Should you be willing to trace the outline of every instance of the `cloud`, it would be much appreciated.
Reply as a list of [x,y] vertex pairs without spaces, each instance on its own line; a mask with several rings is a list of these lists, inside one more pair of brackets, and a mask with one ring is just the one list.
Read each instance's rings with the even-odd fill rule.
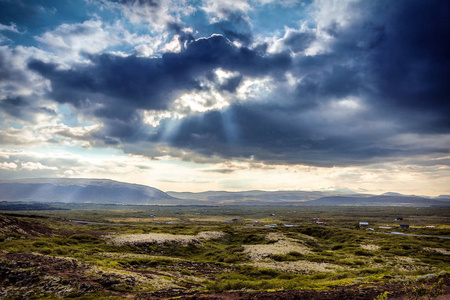
[[11,25],[5,25],[0,23],[0,31],[10,31],[16,33],[20,33],[18,29],[16,24],[12,23],[9,24]]
[[145,23],[150,25],[153,30],[161,31],[171,26],[169,24],[180,23],[180,15],[187,15],[193,12],[193,9],[187,1],[157,0],[122,0],[121,5],[122,11],[125,17],[129,19],[133,23]]
[[0,86],[2,89],[2,96],[15,96],[18,94],[24,94],[28,88],[29,83],[30,85],[31,78],[30,74],[27,73],[26,68],[26,60],[28,56],[22,49],[12,49],[6,46],[0,46]]
[[[332,122],[324,112],[322,116],[320,110],[303,113],[274,105],[263,106],[259,104],[241,103],[220,111],[211,111],[199,116],[193,116],[179,120],[178,130],[167,139],[164,134],[168,121],[162,121],[158,130],[159,134],[154,137],[156,142],[158,138],[174,147],[191,150],[206,156],[218,155],[227,159],[236,158],[245,158],[275,164],[303,164],[324,166],[341,165],[358,165],[376,161],[388,157],[405,154],[405,151],[394,148],[385,141],[386,128],[374,128],[368,129],[371,122],[364,123],[364,114],[358,116],[361,128],[356,130],[353,123],[339,124]],[[387,129],[393,131],[392,127]]]
[[218,22],[221,20],[227,20],[231,17],[235,17],[237,15],[244,15],[251,9],[251,5],[247,1],[237,0],[225,0],[219,1],[209,0],[205,0],[204,3],[203,9],[211,18],[211,22]]
[[384,39],[374,51],[371,61],[371,71],[374,77],[374,81],[379,91],[380,106],[389,105],[393,112],[409,114],[413,117],[418,117],[426,131],[444,132],[448,133],[450,129],[450,122],[448,116],[450,112],[450,102],[448,98],[450,91],[448,83],[450,79],[450,41],[450,24],[447,19],[450,12],[450,3],[445,2],[441,3],[433,2],[413,1],[409,2],[402,1],[394,4],[392,9],[388,11]]
[[89,54],[98,53],[106,49],[111,46],[121,44],[122,41],[119,37],[121,30],[117,27],[113,29],[107,27],[99,20],[89,20],[82,23],[72,24],[63,24],[51,31],[46,32],[40,36],[36,36],[35,38],[43,47],[48,49],[57,53],[60,59],[65,57],[71,59],[77,59],[80,54]]
[[210,173],[214,173],[229,174],[235,172],[235,170],[229,169],[206,169],[208,170],[203,170],[203,172]]
[[[270,164],[303,164],[329,167],[371,164],[411,157],[437,155],[434,161],[439,165],[448,163],[442,156],[448,148],[449,114],[449,23],[447,19],[450,5],[413,1],[316,1],[305,12],[310,14],[308,20],[298,24],[298,28],[287,27],[272,37],[255,37],[250,12],[255,9],[251,4],[273,5],[268,2],[204,1],[198,28],[188,28],[183,17],[192,12],[187,4],[186,11],[172,1],[128,1],[120,2],[123,13],[135,25],[149,24],[151,33],[158,31],[160,35],[130,33],[118,23],[109,25],[99,19],[61,25],[35,38],[55,56],[0,46],[0,86],[5,92],[0,100],[0,109],[6,125],[10,120],[35,121],[44,115],[53,119],[37,140],[44,143],[70,143],[71,138],[86,147],[109,147],[149,157],[177,157],[182,160],[209,163],[232,159],[260,161]],[[54,113],[60,104],[69,104],[75,115],[88,121],[89,125],[56,126]],[[21,123],[22,129],[14,128],[1,133],[0,140],[11,143],[18,131],[24,143],[29,141],[32,131]],[[220,33],[201,38],[199,28]],[[128,52],[114,51],[114,46],[126,45],[132,49]],[[55,101],[46,111],[43,99]],[[227,168],[217,167],[209,169],[224,172]],[[266,42],[257,45],[255,39]]]
[[94,116],[103,120],[107,131],[106,135],[120,138],[133,135],[133,130],[141,125],[141,115],[138,110],[167,110],[172,102],[185,92],[202,90],[201,80],[219,68],[241,74],[220,85],[219,89],[233,91],[241,81],[240,76],[280,76],[290,65],[290,57],[284,54],[262,55],[250,49],[237,47],[220,35],[215,35],[208,38],[202,38],[191,42],[185,50],[179,53],[166,53],[160,58],[152,58],[131,56],[123,57],[110,54],[94,55],[90,56],[91,64],[73,65],[72,69],[61,69],[55,64],[48,63],[38,60],[31,61],[28,66],[34,71],[51,81],[52,89],[48,96],[60,103],[70,103],[81,112],[90,113]]
[[[60,146],[55,146],[51,151],[27,150],[18,151],[5,148],[0,149],[0,178],[11,178],[48,177],[63,177],[67,176],[78,177],[91,177],[104,178],[106,173],[110,177],[119,176],[125,174],[130,178],[142,176],[152,170],[148,160],[138,156],[125,156],[118,152],[114,152],[95,154],[96,150],[88,149],[81,150],[75,147],[68,151]],[[10,172],[14,169],[14,173]]]
[[[345,12],[332,3],[319,2],[321,10],[317,14],[317,28],[313,30],[288,30],[279,43],[277,51],[304,52],[293,60],[292,67],[284,70],[292,75],[292,83],[281,82],[267,97],[272,101],[245,102],[230,106],[220,111],[210,111],[176,121],[178,130],[165,139],[165,133],[168,124],[173,127],[174,121],[162,121],[154,140],[161,139],[174,147],[191,150],[206,156],[221,156],[228,159],[242,157],[278,164],[304,164],[321,166],[348,165],[361,165],[434,153],[444,153],[447,146],[446,138],[437,138],[436,133],[448,133],[450,123],[448,117],[450,106],[448,99],[449,89],[449,52],[448,21],[449,5],[428,4],[422,1],[370,3],[353,1],[344,4]],[[308,54],[306,50],[318,41],[326,51]],[[414,146],[404,146],[404,135],[415,132]],[[434,147],[424,147],[424,140],[433,140]],[[417,23],[423,13],[426,17]]]
[[305,52],[317,38],[315,32],[311,30],[301,28],[301,30],[297,30],[287,29],[284,37],[280,40],[282,44],[278,46],[284,49],[289,49],[293,53]]
[[17,164],[13,163],[3,162],[1,163],[0,164],[0,170],[13,170],[17,169]]

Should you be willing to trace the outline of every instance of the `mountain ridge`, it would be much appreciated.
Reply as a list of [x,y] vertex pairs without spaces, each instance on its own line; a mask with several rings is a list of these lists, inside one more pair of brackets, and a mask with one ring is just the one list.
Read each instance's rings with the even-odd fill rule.
[[73,178],[28,178],[30,179],[6,180],[0,180],[0,201],[60,202],[71,203],[95,203],[161,205],[295,205],[322,206],[412,206],[416,207],[439,206],[450,206],[450,200],[441,196],[433,198],[389,192],[379,195],[352,192],[348,193],[337,191],[300,191],[296,190],[288,191],[271,191],[255,190],[234,192],[230,191],[180,192],[164,192],[150,186],[123,182],[107,179]]
[[148,186],[121,182],[107,179],[67,178],[37,178],[35,179],[0,180],[0,200],[9,201],[26,201],[49,202],[86,203],[113,203],[136,204],[153,204],[155,201],[160,202],[169,203],[176,199],[160,190]]

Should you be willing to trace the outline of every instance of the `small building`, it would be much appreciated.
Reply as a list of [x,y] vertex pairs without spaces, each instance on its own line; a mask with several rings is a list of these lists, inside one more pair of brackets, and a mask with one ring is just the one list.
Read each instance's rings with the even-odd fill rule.
[[404,219],[401,217],[399,217],[394,220],[396,221],[401,221]]
[[379,226],[379,229],[391,229],[391,227],[387,226]]
[[376,231],[372,228],[368,228],[365,230],[372,231]]
[[403,228],[408,228],[411,226],[406,224],[401,224],[400,227]]
[[359,226],[367,226],[370,224],[367,222],[359,222]]
[[435,229],[435,226],[426,226],[427,229]]

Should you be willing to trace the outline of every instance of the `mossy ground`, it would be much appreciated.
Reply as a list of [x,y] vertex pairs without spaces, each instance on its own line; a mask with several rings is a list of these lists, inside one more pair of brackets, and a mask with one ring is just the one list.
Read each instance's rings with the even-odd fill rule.
[[[345,285],[379,283],[392,284],[450,272],[449,256],[450,240],[438,237],[450,236],[449,209],[438,208],[348,207],[206,207],[196,206],[176,207],[154,206],[118,206],[70,205],[70,210],[13,212],[0,217],[4,220],[15,220],[9,228],[3,227],[0,237],[0,249],[3,255],[30,253],[73,260],[88,267],[84,276],[93,280],[92,289],[84,288],[78,283],[65,291],[40,289],[40,296],[49,298],[66,297],[112,297],[132,296],[166,290],[188,293],[195,291],[265,290],[324,289]],[[170,235],[196,235],[206,231],[223,232],[220,237],[185,243],[175,241],[159,242],[125,243],[118,245],[111,242],[111,236],[163,233]],[[30,285],[28,290],[38,289],[46,273],[36,269],[34,274],[40,274],[37,282]],[[15,291],[9,289],[3,297],[13,296],[27,291],[18,287]],[[327,222],[328,226],[319,226],[313,223],[313,217]],[[360,221],[368,222],[373,231],[357,226]],[[401,228],[396,217],[403,217],[401,224],[409,224],[411,228]],[[93,222],[97,224],[78,224],[71,220]],[[259,247],[264,250],[254,256],[250,255]],[[293,249],[280,251],[279,244]],[[64,280],[64,273],[54,275]],[[269,229],[263,225],[278,224]],[[432,230],[425,226],[436,226]],[[388,226],[392,229],[378,229]],[[403,233],[392,235],[393,231]]]

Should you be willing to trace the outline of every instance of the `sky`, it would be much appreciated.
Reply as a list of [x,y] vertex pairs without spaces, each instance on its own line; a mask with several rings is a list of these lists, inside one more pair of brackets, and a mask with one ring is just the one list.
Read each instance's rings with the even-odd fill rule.
[[340,190],[380,194],[386,192],[434,196],[450,193],[450,1],[444,0],[177,0],[0,0],[0,179],[54,177],[103,178],[148,185],[165,191],[248,190]]

